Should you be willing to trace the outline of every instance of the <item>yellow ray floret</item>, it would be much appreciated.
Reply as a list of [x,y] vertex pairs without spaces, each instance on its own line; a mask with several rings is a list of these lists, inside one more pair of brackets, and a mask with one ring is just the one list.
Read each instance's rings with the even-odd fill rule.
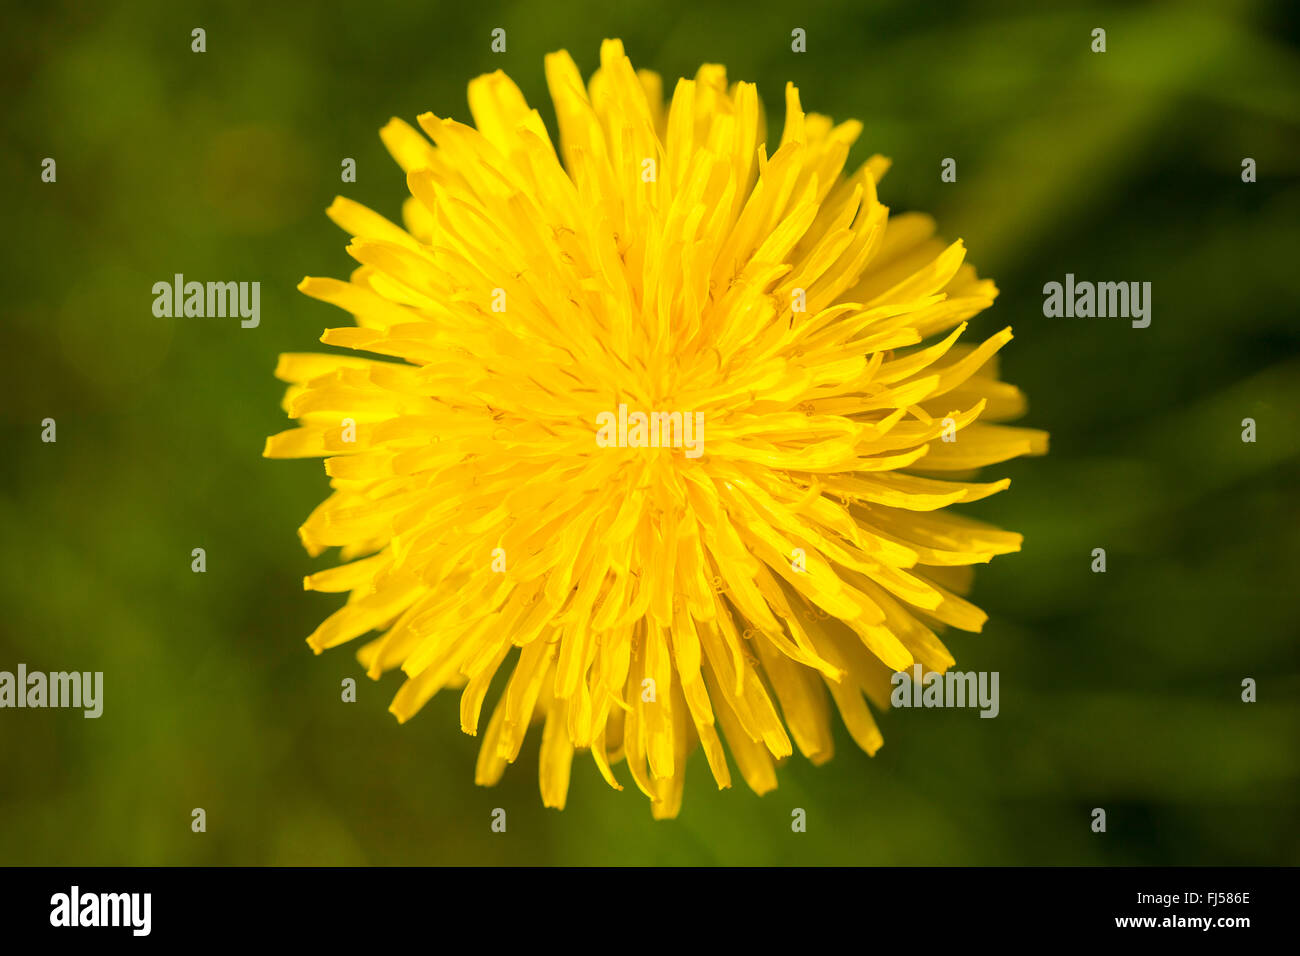
[[[976,468],[1046,451],[1046,433],[999,424],[1024,413],[1024,395],[998,379],[996,356],[1010,328],[975,346],[957,344],[967,322],[998,295],[921,214],[889,216],[876,191],[889,162],[876,156],[848,174],[843,166],[862,125],[804,113],[794,86],[786,88],[784,130],[771,150],[757,89],[708,64],[665,96],[659,76],[634,70],[619,41],[604,42],[600,68],[585,85],[567,52],[548,55],[544,68],[559,125],[556,138],[501,71],[470,82],[472,126],[425,113],[415,127],[395,118],[380,133],[410,187],[399,225],[341,196],[327,212],[352,238],[347,250],[358,264],[348,280],[305,278],[300,290],[350,313],[356,324],[327,330],[321,340],[353,354],[284,354],[277,368],[294,428],[267,439],[267,457],[323,456],[332,492],[299,530],[311,555],[338,546],[345,564],[307,576],[306,588],[349,595],[307,640],[316,652],[373,634],[357,655],[373,678],[397,669],[406,677],[390,709],[403,722],[443,687],[460,688],[462,729],[483,735],[476,780],[492,785],[519,753],[529,726],[540,722],[541,792],[546,806],[564,807],[574,753],[586,750],[615,790],[620,762],[659,818],[678,814],[688,757],[698,744],[719,787],[731,786],[731,763],[758,794],[776,787],[775,764],[797,750],[818,764],[832,757],[831,711],[870,754],[883,742],[870,708],[888,707],[890,673],[915,665],[941,673],[954,659],[936,634],[948,626],[978,632],[986,617],[964,598],[973,565],[1019,549],[1021,538],[947,511],[1005,489],[1007,480],[970,481]],[[638,413],[659,431],[638,442]]]

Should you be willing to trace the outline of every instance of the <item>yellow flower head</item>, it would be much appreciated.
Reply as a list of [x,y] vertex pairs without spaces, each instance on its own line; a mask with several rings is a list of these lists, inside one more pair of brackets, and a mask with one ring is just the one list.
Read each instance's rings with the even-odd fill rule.
[[348,281],[307,277],[301,291],[352,313],[356,326],[326,330],[321,342],[397,361],[349,355],[284,354],[275,374],[290,383],[284,408],[300,425],[267,440],[267,457],[324,456],[332,491],[299,531],[311,555],[337,545],[346,564],[306,577],[306,588],[350,596],[307,640],[316,652],[379,631],[357,654],[373,678],[399,666],[406,677],[390,708],[404,722],[442,688],[461,688],[461,728],[477,734],[488,689],[500,672],[475,771],[479,784],[494,784],[518,754],[530,723],[541,721],[540,784],[546,806],[564,807],[574,751],[587,749],[612,788],[620,760],[659,818],[679,812],[687,759],[698,743],[720,788],[732,782],[724,741],[741,776],[759,794],[776,786],[774,765],[797,749],[816,764],[832,756],[831,700],[860,747],[873,754],[883,741],[866,702],[888,707],[891,673],[914,666],[940,672],[953,663],[936,630],[979,630],[986,616],[963,598],[972,565],[1018,549],[1022,539],[942,510],[1001,491],[1009,482],[968,483],[974,468],[1047,449],[1045,433],[990,424],[1022,413],[1023,395],[997,379],[994,354],[1012,337],[1008,328],[977,347],[956,345],[967,319],[991,304],[998,290],[963,263],[964,245],[941,243],[925,215],[889,216],[876,191],[889,162],[876,155],[848,176],[842,168],[862,125],[804,113],[790,85],[780,143],[772,149],[754,84],[728,84],[723,66],[705,65],[664,103],[660,76],[634,70],[619,41],[604,42],[600,68],[586,86],[567,52],[548,55],[544,68],[559,124],[559,148],[513,82],[499,71],[469,83],[473,127],[425,113],[418,131],[395,118],[380,133],[410,186],[400,226],[343,197],[327,213],[353,237],[347,251],[360,263]]

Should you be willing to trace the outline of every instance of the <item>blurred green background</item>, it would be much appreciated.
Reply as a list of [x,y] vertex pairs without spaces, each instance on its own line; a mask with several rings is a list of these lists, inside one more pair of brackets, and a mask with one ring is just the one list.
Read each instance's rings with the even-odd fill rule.
[[[3,12],[4,347],[0,668],[105,671],[105,713],[98,721],[67,711],[0,710],[0,864],[912,864],[1300,864],[1299,446],[1300,60],[1295,4],[791,4],[784,0],[417,4],[318,3],[292,12],[266,4],[53,3]],[[838,755],[822,769],[792,758],[772,795],[716,791],[700,753],[693,755],[681,818],[657,824],[637,791],[609,792],[587,756],[576,760],[567,811],[544,811],[537,790],[537,727],[497,790],[472,784],[477,741],[458,731],[456,693],[443,693],[403,728],[385,710],[401,679],[359,683],[359,703],[340,703],[340,679],[362,676],[349,646],[314,659],[302,641],[339,598],[302,592],[300,577],[333,561],[307,559],[294,532],[327,488],[320,463],[261,460],[263,437],[286,427],[272,370],[279,351],[306,351],[345,314],[294,292],[303,274],[347,276],[346,238],[322,213],[340,191],[396,218],[405,183],[376,136],[386,119],[430,110],[468,121],[464,86],[476,74],[504,67],[552,123],[541,64],[545,52],[567,47],[589,75],[604,36],[622,37],[635,64],[673,79],[711,61],[758,85],[778,131],[786,79],[799,84],[805,109],[866,122],[852,164],[878,151],[894,158],[881,198],[895,210],[929,210],[1003,292],[971,333],[1016,328],[1002,368],[1031,398],[1027,424],[1052,431],[1051,456],[987,470],[1014,483],[978,512],[1027,536],[1025,550],[980,569],[973,597],[991,616],[983,635],[950,635],[959,669],[1001,672],[1001,716],[981,721],[973,711],[907,711],[883,715],[884,749],[869,759],[837,727]],[[235,319],[155,319],[150,286],[180,271],[188,278],[261,281],[261,328],[242,330]],[[1041,286],[1064,277],[1153,282],[1152,324],[1043,318]],[[339,183],[341,158],[357,159],[358,183]],[[489,832],[491,808],[507,808],[508,833]],[[508,53],[489,53],[489,32],[507,28]],[[190,573],[191,548],[207,548],[207,574]],[[1090,832],[1091,808],[1108,809],[1108,833]],[[1089,572],[1093,547],[1108,549],[1108,573]],[[1259,681],[1259,703],[1240,702],[1242,678]],[[941,158],[958,159],[957,183],[939,181]],[[791,808],[808,810],[808,833],[791,833]],[[1108,52],[1090,53],[1090,30],[1107,29]],[[1242,157],[1258,160],[1258,183],[1240,181]],[[44,417],[57,419],[58,444],[39,441]],[[42,158],[57,159],[57,184],[40,182]],[[1241,443],[1242,418],[1257,419],[1258,443]],[[207,53],[190,52],[191,28],[207,30]],[[807,30],[808,53],[790,52],[792,28]],[[207,810],[207,833],[190,832],[191,808]]]

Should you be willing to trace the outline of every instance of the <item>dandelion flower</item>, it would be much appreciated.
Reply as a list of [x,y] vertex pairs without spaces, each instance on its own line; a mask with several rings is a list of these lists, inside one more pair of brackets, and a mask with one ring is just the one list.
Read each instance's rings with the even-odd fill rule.
[[[307,640],[316,653],[370,634],[357,656],[374,679],[398,667],[406,676],[389,709],[405,722],[442,688],[459,688],[462,730],[482,737],[475,779],[491,786],[518,755],[531,723],[540,723],[540,791],[546,806],[564,808],[575,751],[588,751],[611,788],[628,775],[660,819],[679,813],[688,756],[699,746],[719,788],[731,786],[733,769],[760,795],[776,786],[775,765],[797,750],[817,765],[833,756],[832,710],[870,754],[883,742],[869,705],[888,708],[891,674],[915,665],[939,673],[955,662],[937,635],[948,626],[978,632],[986,616],[965,599],[973,565],[1019,549],[1022,537],[952,514],[946,506],[979,500],[1009,485],[971,480],[979,467],[1046,450],[1045,433],[997,424],[1023,413],[1023,394],[998,379],[995,354],[1012,336],[1008,328],[975,347],[956,344],[968,319],[991,304],[998,290],[965,263],[962,242],[942,243],[926,215],[890,215],[876,193],[889,161],[876,155],[849,175],[843,165],[862,124],[803,112],[796,88],[787,85],[783,133],[772,149],[756,88],[708,64],[664,101],[660,76],[633,68],[619,41],[607,41],[588,85],[565,51],[547,56],[544,67],[558,122],[558,142],[500,70],[468,84],[473,126],[425,113],[416,129],[395,118],[380,133],[408,183],[401,226],[341,196],[327,215],[353,237],[347,251],[359,264],[348,281],[307,277],[299,289],[352,314],[356,325],[326,330],[320,341],[350,354],[283,354],[275,374],[290,384],[283,406],[298,426],[268,439],[267,457],[323,457],[332,492],[299,530],[310,555],[338,546],[344,564],[306,577],[307,589],[349,595]],[[624,422],[640,412],[659,417],[664,442],[623,440]],[[695,455],[677,439],[699,420]],[[618,411],[619,442],[599,437]]]

